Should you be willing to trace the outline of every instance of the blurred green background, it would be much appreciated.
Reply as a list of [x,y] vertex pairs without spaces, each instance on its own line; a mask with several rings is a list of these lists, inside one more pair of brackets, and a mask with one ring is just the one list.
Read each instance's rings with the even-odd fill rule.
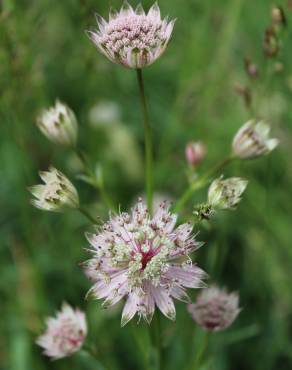
[[[30,205],[27,187],[39,182],[38,170],[45,170],[52,164],[69,176],[77,187],[84,205],[106,217],[107,211],[101,203],[98,193],[76,179],[80,165],[73,154],[50,143],[37,129],[34,121],[42,108],[50,107],[58,97],[76,112],[80,126],[80,146],[89,156],[93,165],[98,162],[103,168],[106,188],[116,203],[126,210],[143,191],[143,133],[135,73],[111,63],[98,53],[83,31],[95,27],[94,11],[106,17],[110,6],[120,7],[122,1],[74,0],[2,0],[0,20],[0,176],[1,232],[0,255],[0,369],[20,370],[71,369],[97,369],[87,357],[77,356],[52,363],[33,342],[42,329],[44,317],[54,314],[64,300],[87,311],[89,323],[89,335],[109,369],[141,369],[141,358],[133,340],[133,330],[142,339],[146,332],[146,326],[133,323],[120,330],[120,308],[105,313],[97,302],[83,300],[90,285],[78,263],[87,259],[85,233],[90,225],[78,213],[54,214],[37,211]],[[248,178],[251,182],[237,212],[220,213],[198,236],[207,243],[197,254],[200,265],[211,274],[210,280],[240,292],[242,311],[234,325],[228,331],[212,336],[206,369],[223,370],[280,370],[292,369],[292,262],[291,229],[292,170],[290,161],[292,153],[291,123],[292,75],[291,43],[292,2],[282,1],[288,20],[288,29],[284,32],[281,53],[277,59],[267,62],[263,55],[262,44],[264,30],[270,23],[273,1],[215,0],[159,0],[163,15],[177,18],[173,39],[164,56],[144,73],[155,140],[155,189],[165,197],[178,198],[187,187],[186,166],[184,156],[185,145],[190,140],[203,140],[209,149],[201,172],[229,153],[232,137],[240,126],[251,117],[242,100],[234,91],[235,84],[250,86],[255,95],[254,111],[257,116],[267,119],[273,125],[273,135],[281,139],[281,146],[269,156],[254,161],[234,162],[224,173]],[[184,304],[177,303],[178,316],[176,325],[161,317],[164,369],[173,370],[187,368],[191,353],[195,352],[200,332],[186,312]],[[258,66],[261,75],[254,82],[245,74],[243,60],[249,56]],[[184,212],[188,216],[194,203],[205,201],[206,189],[194,195]],[[274,73],[275,62],[282,62],[283,70]],[[148,8],[152,2],[144,0],[143,5]]]

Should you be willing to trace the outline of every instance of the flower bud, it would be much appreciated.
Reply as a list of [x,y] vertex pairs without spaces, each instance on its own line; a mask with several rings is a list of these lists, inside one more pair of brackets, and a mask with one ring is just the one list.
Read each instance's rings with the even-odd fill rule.
[[48,172],[40,172],[39,174],[41,178],[45,184],[36,185],[29,188],[29,190],[35,198],[31,201],[33,205],[37,208],[48,211],[53,211],[60,212],[70,208],[79,208],[79,199],[77,191],[72,183],[61,172],[51,166]]
[[234,209],[241,200],[241,196],[247,187],[248,181],[244,179],[236,177],[232,177],[225,180],[221,178],[214,180],[210,186],[208,192],[208,200],[209,204],[215,208],[222,209]]
[[251,107],[252,103],[252,97],[251,90],[247,87],[237,83],[234,87],[235,92],[241,97],[242,97],[244,103],[247,108]]
[[273,139],[269,139],[270,127],[268,124],[263,121],[256,122],[255,120],[251,120],[241,127],[235,136],[233,140],[232,146],[234,155],[242,159],[250,159],[258,157],[269,153],[276,148],[279,143],[279,140],[274,138]]
[[44,110],[38,118],[37,120],[37,124],[42,133],[50,140],[55,143],[62,145],[71,146],[75,146],[77,139],[78,126],[76,117],[72,110],[69,107],[57,100],[54,106],[47,110]]
[[85,315],[83,312],[77,309],[73,310],[68,304],[64,303],[61,311],[57,313],[56,317],[51,317],[47,319],[47,327],[46,332],[37,339],[36,343],[44,349],[44,354],[56,360],[69,356],[78,351],[82,346],[87,334],[87,325]]
[[245,66],[246,73],[251,77],[255,78],[258,77],[259,73],[258,68],[249,58],[246,58],[244,62]]
[[280,6],[276,6],[272,8],[271,16],[272,18],[272,23],[276,26],[286,26],[287,22],[285,14],[283,8]]
[[189,142],[187,146],[185,151],[186,159],[189,165],[196,167],[202,162],[205,156],[206,152],[206,148],[204,144],[200,142]]
[[228,294],[224,289],[220,289],[213,285],[212,287],[204,289],[202,291],[198,296],[195,304],[189,304],[188,310],[194,320],[204,329],[211,332],[224,330],[232,324],[240,312],[238,294],[234,293]]
[[278,55],[280,48],[279,41],[275,30],[274,27],[270,27],[265,30],[263,45],[264,52],[266,56],[270,58],[275,57]]

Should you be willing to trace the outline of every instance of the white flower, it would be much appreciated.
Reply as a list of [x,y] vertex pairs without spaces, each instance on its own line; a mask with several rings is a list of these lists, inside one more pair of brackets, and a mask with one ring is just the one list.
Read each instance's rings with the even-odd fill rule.
[[160,10],[156,2],[146,15],[140,3],[134,12],[133,8],[126,1],[118,14],[111,11],[108,22],[100,16],[96,16],[99,29],[94,32],[89,32],[89,36],[99,50],[113,62],[131,68],[142,68],[151,64],[161,56],[165,50],[171,37],[175,21],[173,20],[169,22],[167,19],[161,20]]
[[198,296],[195,304],[191,304],[188,306],[188,310],[196,322],[207,331],[217,331],[224,330],[232,324],[240,312],[238,294],[234,293],[228,294],[224,289],[220,289],[215,286],[203,290]]
[[174,320],[176,315],[173,299],[185,301],[189,299],[185,288],[199,288],[205,285],[202,281],[206,274],[192,262],[188,255],[201,246],[192,234],[192,225],[188,223],[175,227],[177,217],[169,212],[169,208],[166,203],[162,203],[151,219],[147,210],[141,199],[130,214],[126,213],[111,217],[101,230],[95,234],[87,236],[92,248],[92,258],[85,263],[87,276],[93,281],[93,286],[90,291],[91,295],[98,299],[104,299],[103,306],[108,307],[114,305],[123,298],[127,298],[122,315],[122,327],[137,314],[150,323],[156,307],[169,319]]
[[234,138],[232,146],[234,155],[242,159],[250,159],[258,157],[269,153],[276,148],[279,143],[279,140],[274,138],[270,139],[269,137],[270,129],[269,125],[263,121],[256,122],[255,120],[251,120],[246,123],[237,133]]
[[72,110],[66,105],[57,100],[54,106],[47,110],[44,110],[38,118],[37,120],[37,124],[40,129],[45,136],[50,140],[55,143],[68,146],[73,146],[76,144],[78,127],[77,120]]
[[63,303],[61,311],[57,312],[56,317],[49,317],[46,321],[47,327],[45,333],[38,337],[36,343],[44,349],[44,354],[56,360],[65,357],[69,356],[78,351],[82,346],[87,334],[87,327],[85,315],[83,312],[78,309],[75,310],[66,303]]
[[234,177],[223,180],[223,178],[221,177],[212,182],[209,188],[208,193],[208,201],[211,206],[215,208],[224,209],[234,209],[241,199],[241,196],[247,187],[248,181],[244,179],[238,177]]
[[33,205],[37,208],[48,211],[62,211],[69,208],[79,208],[79,199],[77,191],[72,183],[61,172],[54,168],[50,167],[49,171],[42,172],[38,173],[45,184],[36,185],[29,188],[29,190],[35,198],[31,201]]

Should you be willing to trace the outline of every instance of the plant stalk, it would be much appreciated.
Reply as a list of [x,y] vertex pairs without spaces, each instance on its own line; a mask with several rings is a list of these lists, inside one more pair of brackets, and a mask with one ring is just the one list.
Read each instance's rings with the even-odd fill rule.
[[153,153],[152,130],[149,121],[148,109],[146,99],[142,71],[141,69],[137,69],[137,78],[139,87],[140,99],[142,109],[143,117],[144,130],[145,144],[145,161],[146,171],[145,176],[146,188],[147,204],[150,215],[152,212],[153,190]]
[[234,158],[230,156],[218,163],[213,167],[210,168],[206,173],[199,177],[196,181],[191,184],[187,190],[186,190],[178,201],[176,205],[173,210],[175,213],[180,211],[182,208],[189,200],[192,196],[194,192],[200,189],[205,186],[208,182],[210,177],[214,174],[226,167]]

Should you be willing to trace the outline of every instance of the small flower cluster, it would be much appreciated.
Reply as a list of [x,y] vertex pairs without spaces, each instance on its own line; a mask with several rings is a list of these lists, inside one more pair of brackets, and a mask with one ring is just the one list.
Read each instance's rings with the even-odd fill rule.
[[279,143],[279,140],[274,138],[270,139],[269,137],[270,129],[269,125],[263,121],[256,122],[255,120],[251,120],[246,123],[237,133],[234,138],[232,146],[234,155],[242,159],[252,159],[269,153],[277,147]]
[[88,239],[92,247],[93,256],[86,264],[86,273],[94,283],[90,292],[96,299],[105,299],[104,306],[112,306],[125,297],[126,303],[122,315],[122,326],[132,319],[136,313],[150,324],[156,305],[164,315],[172,320],[175,320],[175,307],[172,299],[187,300],[186,288],[199,288],[205,285],[202,281],[206,274],[190,260],[189,255],[202,245],[192,235],[192,227],[190,223],[183,224],[175,228],[176,215],[169,213],[169,206],[163,202],[152,218],[148,215],[148,211],[141,199],[132,210],[131,214],[125,213],[112,217],[97,234],[89,235]]
[[134,10],[126,1],[118,13],[111,12],[108,23],[100,16],[96,17],[99,29],[94,32],[89,32],[90,37],[101,53],[108,57],[112,62],[117,63],[130,68],[140,69],[153,63],[162,55],[166,48],[171,37],[175,21],[169,21],[161,19],[160,10],[156,2],[146,15],[141,4]]
[[60,359],[69,356],[78,351],[79,351],[82,346],[87,334],[87,325],[85,315],[83,312],[78,309],[74,310],[69,304],[64,303],[60,312],[57,312],[56,317],[51,317],[47,319],[47,328],[44,334],[41,335],[37,340],[37,344],[44,349],[44,354],[54,359]]
[[57,100],[55,105],[49,109],[43,111],[37,120],[37,124],[41,131],[47,138],[53,142],[61,145],[70,146],[74,147],[76,145],[78,128],[77,120],[73,111],[66,105]]
[[220,289],[215,286],[211,287],[203,290],[198,296],[195,304],[189,304],[188,309],[194,320],[203,328],[208,331],[220,331],[225,329],[232,324],[240,312],[239,303],[239,296],[235,293],[228,294],[224,289]]
[[49,171],[40,172],[39,174],[41,178],[45,184],[36,185],[29,188],[30,191],[35,198],[31,201],[33,205],[37,208],[48,211],[55,211],[57,212],[79,207],[79,197],[77,191],[72,183],[68,179],[68,178],[59,171],[53,167],[50,167]]
[[234,209],[241,199],[241,196],[247,187],[248,181],[237,177],[234,177],[226,179],[221,178],[214,180],[209,188],[208,193],[208,202],[214,209],[218,208],[219,209]]

